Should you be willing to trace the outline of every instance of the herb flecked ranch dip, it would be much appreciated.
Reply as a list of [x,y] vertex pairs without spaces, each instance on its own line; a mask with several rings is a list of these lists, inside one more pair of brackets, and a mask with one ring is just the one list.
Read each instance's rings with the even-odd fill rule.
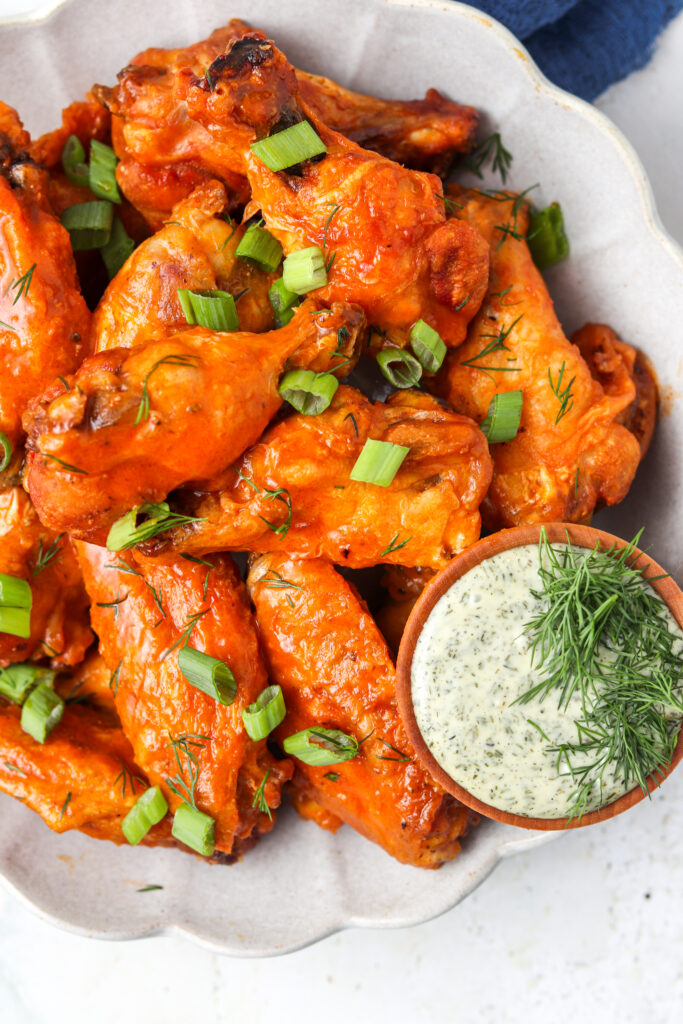
[[[412,700],[416,722],[429,749],[444,770],[473,796],[503,811],[539,818],[569,817],[595,810],[623,795],[671,760],[682,715],[683,632],[653,588],[620,557],[564,544],[547,545],[542,542],[506,550],[486,559],[459,578],[439,600],[427,618],[416,645],[411,668]],[[565,613],[575,634],[583,609],[588,608],[587,655],[582,663],[591,670],[578,678],[565,668],[574,664],[562,647],[567,637],[558,626]],[[556,659],[539,657],[542,641],[551,645]],[[623,735],[618,724],[626,718],[633,727]],[[634,703],[634,693],[645,694],[645,703]],[[547,616],[557,593],[555,617]],[[641,772],[623,769],[630,761]],[[615,635],[624,643],[611,645]]]

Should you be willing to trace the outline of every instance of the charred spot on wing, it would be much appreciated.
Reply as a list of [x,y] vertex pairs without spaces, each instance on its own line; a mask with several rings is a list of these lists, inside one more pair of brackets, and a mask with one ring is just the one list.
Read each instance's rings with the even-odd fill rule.
[[209,76],[215,81],[228,71],[231,76],[263,65],[273,58],[274,48],[272,42],[256,37],[246,36],[235,41],[227,52],[216,57],[208,69]]

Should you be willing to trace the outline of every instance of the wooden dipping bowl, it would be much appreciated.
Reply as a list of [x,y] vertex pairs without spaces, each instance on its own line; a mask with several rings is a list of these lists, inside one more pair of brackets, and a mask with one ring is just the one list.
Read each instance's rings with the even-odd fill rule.
[[[415,647],[426,620],[436,603],[457,580],[475,566],[502,551],[521,546],[539,543],[542,525],[535,524],[503,530],[481,540],[457,556],[430,581],[416,603],[407,621],[397,658],[397,694],[401,717],[420,762],[439,784],[462,803],[485,816],[512,825],[535,830],[560,830],[581,827],[612,818],[641,801],[645,795],[639,785],[600,809],[571,820],[567,818],[534,818],[501,810],[482,801],[471,794],[446,773],[430,752],[417,725],[412,702],[411,671]],[[599,541],[602,548],[624,549],[628,542],[601,530],[572,524],[552,523],[544,526],[548,541],[552,543],[566,543],[568,538],[572,545],[593,549]],[[670,577],[666,576],[651,583],[679,624],[683,629],[683,593]],[[643,575],[645,580],[664,574],[665,570],[637,547],[630,563],[636,566],[646,565]],[[663,768],[658,777],[659,783],[674,770],[683,757],[683,732],[682,728],[670,765]],[[650,778],[647,786],[651,792],[659,784]]]

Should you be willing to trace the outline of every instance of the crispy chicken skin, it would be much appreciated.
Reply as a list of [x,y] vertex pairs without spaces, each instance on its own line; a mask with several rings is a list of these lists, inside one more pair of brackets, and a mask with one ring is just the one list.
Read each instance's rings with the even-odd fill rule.
[[[229,473],[230,483],[222,491],[187,499],[188,510],[203,520],[177,529],[159,539],[161,545],[169,543],[177,550],[196,553],[211,550],[240,550],[284,552],[306,558],[322,557],[355,569],[383,562],[442,567],[453,555],[478,539],[480,527],[479,506],[491,479],[491,462],[484,436],[472,421],[446,410],[430,396],[416,392],[397,392],[385,403],[372,403],[357,390],[341,385],[327,411],[317,416],[294,415],[272,427]],[[410,452],[388,488],[350,480],[350,473],[368,437],[410,447]]]
[[89,603],[78,564],[68,537],[59,537],[40,522],[28,496],[19,486],[0,492],[0,573],[28,580],[32,590],[31,636],[27,639],[0,632],[0,666],[34,657],[50,657],[54,667],[75,665],[82,660],[93,638],[89,623]]
[[[403,863],[434,868],[458,855],[459,839],[468,825],[468,811],[440,789],[417,762],[399,718],[395,694],[395,669],[383,638],[353,587],[324,560],[301,561],[271,554],[254,559],[248,579],[271,681],[282,686],[288,715],[275,734],[280,741],[299,730],[314,727],[337,728],[363,742],[355,759],[330,766],[313,767],[297,760],[293,785],[296,803],[301,812],[330,828],[345,822]],[[273,580],[292,584],[289,589],[271,586]],[[338,773],[336,781],[324,776]]]
[[[91,707],[77,704],[68,705],[62,719],[42,745],[36,741],[20,727],[21,709],[0,702],[0,791],[21,800],[41,817],[50,828],[59,833],[75,828],[97,839],[105,839],[121,844],[126,842],[120,824],[147,785],[147,780],[134,762],[132,748],[119,725],[108,716]],[[169,817],[152,829],[142,841],[146,845],[168,845],[171,841]],[[102,671],[101,659],[95,654],[89,658],[80,674],[86,686],[90,673],[100,675]]]
[[[110,525],[129,509],[146,501],[157,501],[187,482],[205,480],[225,469],[251,444],[255,443],[283,402],[277,387],[283,370],[304,365],[320,370],[339,366],[339,355],[352,357],[338,372],[349,372],[364,332],[363,314],[354,307],[338,305],[323,316],[311,316],[316,307],[309,302],[302,305],[286,328],[257,336],[240,332],[215,332],[201,327],[187,328],[162,340],[152,340],[133,349],[112,349],[87,359],[76,375],[56,384],[31,404],[24,421],[29,437],[27,485],[43,522],[79,538],[104,543]],[[337,331],[347,328],[339,351]]]
[[47,172],[33,163],[27,153],[30,141],[13,109],[0,102],[0,363],[4,370],[0,377],[0,430],[8,436],[16,450],[22,443],[21,416],[30,398],[45,388],[56,376],[72,373],[88,351],[89,313],[78,288],[75,266],[68,233],[50,211],[47,196]]
[[[210,568],[178,558],[137,559],[128,551],[125,563],[133,572],[119,569],[109,551],[88,544],[77,545],[87,587],[93,601],[93,624],[100,638],[100,650],[111,672],[115,673],[115,700],[124,732],[132,744],[136,760],[152,784],[161,786],[172,810],[181,805],[181,799],[166,783],[181,773],[185,783],[191,782],[189,760],[179,749],[179,767],[171,740],[189,736],[196,744],[191,748],[197,760],[196,807],[215,818],[217,849],[227,855],[239,855],[257,836],[270,830],[273,820],[254,804],[256,792],[266,774],[265,799],[271,809],[279,805],[281,785],[292,775],[291,762],[274,760],[263,740],[257,743],[247,737],[240,714],[268,684],[246,591],[233,562],[228,556],[214,556]],[[178,649],[187,636],[189,645],[226,663],[234,673],[238,691],[233,705],[225,706],[188,683],[178,667]],[[108,604],[123,598],[117,606]]]
[[655,372],[644,353],[621,341],[609,327],[602,324],[588,323],[572,336],[572,343],[578,347],[592,374],[600,383],[606,394],[620,394],[627,390],[629,379],[635,384],[635,399],[617,418],[636,438],[640,446],[642,460],[648,450],[656,425],[658,409],[658,390]]
[[[367,150],[326,126],[300,95],[296,73],[283,54],[261,33],[253,32],[234,40],[205,72],[186,67],[177,70],[174,89],[182,102],[183,117],[172,128],[195,141],[195,132],[201,127],[202,151],[207,153],[205,172],[226,179],[220,164],[248,176],[251,195],[250,214],[260,208],[269,230],[282,242],[286,253],[314,245],[323,247],[329,262],[335,252],[327,287],[316,292],[322,302],[345,301],[361,304],[370,322],[390,333],[395,344],[405,344],[410,327],[421,317],[437,329],[448,345],[459,345],[485,291],[488,267],[488,247],[468,224],[454,219],[446,223],[442,183],[437,176],[410,170]],[[307,117],[329,150],[323,158],[286,173],[272,173],[249,148],[253,142]],[[149,78],[153,69],[136,67],[124,81],[138,98],[143,89],[133,89],[134,80]],[[116,121],[121,120],[121,108],[108,99]],[[123,127],[114,129],[115,148],[118,131],[128,132],[128,122],[122,118]],[[126,189],[124,162],[118,169],[122,187]],[[154,131],[164,152],[165,132]],[[141,134],[149,138],[149,126]]]
[[244,226],[234,226],[225,216],[227,207],[224,187],[218,181],[210,181],[200,186],[173,209],[169,223],[137,248],[110,284],[94,314],[92,328],[93,346],[96,351],[118,348],[131,348],[151,338],[159,339],[188,328],[177,294],[177,289],[206,290],[219,289],[237,295],[243,292],[236,305],[241,330],[252,334],[273,329],[273,315],[267,292],[276,275],[268,274],[236,257],[234,252],[245,232]]
[[397,654],[407,620],[424,588],[434,575],[434,570],[420,566],[411,568],[399,565],[390,565],[385,568],[380,581],[387,593],[386,599],[377,612],[376,621],[391,651]]
[[[244,167],[237,152],[217,141],[210,128],[193,119],[180,87],[189,71],[198,78],[208,73],[207,83],[213,86],[213,63],[224,55],[235,41],[246,35],[264,41],[265,34],[235,19],[203,41],[185,49],[169,50],[151,48],[137,55],[119,75],[119,83],[114,89],[96,85],[94,93],[114,115],[113,144],[120,159],[118,178],[124,193],[145,215],[154,228],[158,228],[172,207],[207,177],[216,177],[224,181],[235,202],[245,201],[247,194]],[[423,101],[385,101],[351,92],[325,78],[295,71],[299,87],[307,105],[325,124],[360,144],[415,168],[442,171],[450,164],[453,154],[468,150],[477,127],[477,112],[449,101],[431,89]]]
[[490,529],[543,521],[588,521],[597,505],[621,502],[631,485],[640,457],[638,441],[618,420],[635,399],[635,386],[626,373],[607,390],[592,375],[578,349],[565,338],[543,279],[534,264],[525,240],[501,231],[496,225],[508,225],[518,236],[526,232],[528,215],[523,203],[477,195],[458,195],[462,208],[455,213],[474,225],[491,246],[491,278],[485,303],[470,327],[466,344],[455,353],[449,353],[432,387],[456,409],[481,423],[495,394],[523,390],[523,405],[520,429],[514,441],[491,445],[494,464],[493,482],[482,507],[482,521]]

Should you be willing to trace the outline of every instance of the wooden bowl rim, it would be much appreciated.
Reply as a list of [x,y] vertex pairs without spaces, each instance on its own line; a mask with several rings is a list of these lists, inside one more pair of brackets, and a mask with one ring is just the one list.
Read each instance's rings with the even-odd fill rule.
[[[596,528],[567,523],[550,523],[526,525],[503,530],[482,539],[458,555],[428,583],[415,605],[406,623],[397,658],[397,698],[402,720],[419,761],[439,784],[462,803],[488,818],[519,827],[537,830],[561,830],[583,827],[610,819],[640,802],[647,794],[638,786],[598,810],[583,815],[580,819],[558,818],[536,818],[501,810],[478,799],[452,778],[441,766],[428,748],[416,722],[412,701],[411,670],[416,643],[428,616],[437,602],[454,583],[476,565],[498,553],[515,547],[538,543],[543,528],[551,543],[566,542],[568,536],[571,544],[593,549],[598,541],[602,547],[614,546],[621,551],[629,542]],[[647,579],[664,574],[663,578],[650,582],[683,630],[683,593],[663,568],[640,549],[634,548],[633,564],[638,565],[642,560],[647,563],[642,576]],[[648,794],[658,787],[683,758],[683,729],[681,729],[670,765],[661,771],[658,782],[648,778]]]

